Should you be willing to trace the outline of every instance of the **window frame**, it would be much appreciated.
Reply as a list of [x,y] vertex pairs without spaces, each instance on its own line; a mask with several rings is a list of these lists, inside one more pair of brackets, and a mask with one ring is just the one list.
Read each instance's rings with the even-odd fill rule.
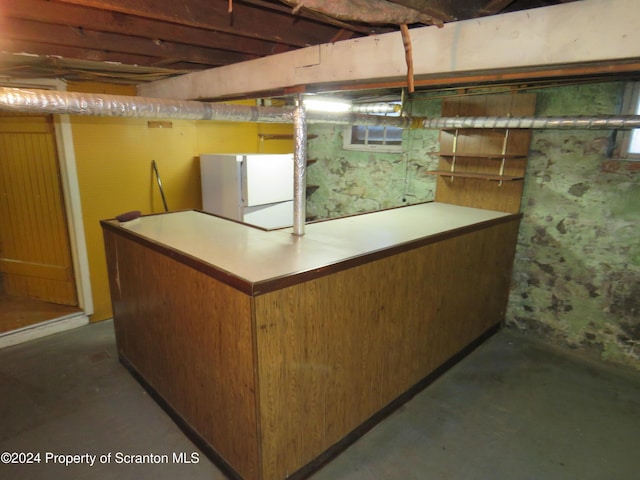
[[[616,133],[615,149],[614,156],[619,159],[631,161],[640,161],[640,148],[634,152],[630,151],[632,141],[634,136],[640,136],[640,128],[636,129],[617,130]],[[625,86],[621,108],[621,115],[640,115],[640,81],[629,81]]]
[[[367,143],[353,143],[353,129],[357,127],[363,127],[369,130],[370,126],[354,125],[345,125],[343,132],[343,149],[353,151],[375,152],[388,153],[399,153],[403,152],[403,146],[402,129],[398,127],[394,127],[384,126],[386,138],[386,129],[398,129],[401,136],[399,142],[395,141],[391,141],[388,143],[377,143],[373,144]],[[398,116],[401,114],[398,110],[390,113],[372,113],[372,115],[393,116]],[[386,102],[395,106],[398,102]]]

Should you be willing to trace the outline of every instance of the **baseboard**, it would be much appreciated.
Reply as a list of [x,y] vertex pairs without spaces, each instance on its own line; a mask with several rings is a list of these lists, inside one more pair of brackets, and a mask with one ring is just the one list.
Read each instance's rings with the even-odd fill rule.
[[89,324],[89,317],[85,314],[81,312],[68,315],[12,331],[0,334],[0,349],[19,344],[50,335],[83,326]]

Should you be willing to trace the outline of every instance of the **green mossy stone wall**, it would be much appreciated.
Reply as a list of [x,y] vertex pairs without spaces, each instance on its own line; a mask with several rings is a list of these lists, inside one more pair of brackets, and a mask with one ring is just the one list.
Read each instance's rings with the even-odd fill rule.
[[[506,320],[507,325],[542,337],[550,342],[581,350],[600,359],[640,369],[640,162],[611,159],[612,131],[536,130],[533,134],[522,205],[523,217],[519,235]],[[311,125],[308,132],[317,136],[308,143],[308,157],[318,161],[308,167],[307,184],[320,186],[307,200],[307,214],[322,219],[434,200],[435,179],[424,172],[437,168],[438,132],[431,130],[404,131],[404,153],[378,154],[347,151],[342,148],[342,126]],[[536,116],[546,116],[618,114],[624,89],[624,82],[604,82],[542,89],[537,91]],[[426,97],[412,101],[410,115],[440,117],[441,100]]]
[[[609,158],[608,153],[612,144],[612,131],[537,130],[533,134],[523,200],[524,217],[520,229],[507,320],[510,325],[534,332],[551,341],[587,351],[605,360],[640,367],[640,162],[624,161]],[[618,114],[624,88],[623,82],[610,82],[539,90],[537,99],[536,116]]]
[[[435,178],[424,173],[437,167],[438,157],[432,153],[438,151],[438,130],[404,130],[403,135],[404,153],[380,153],[351,151],[343,149],[343,135],[345,127],[337,125],[309,125],[308,133],[316,137],[308,140],[307,157],[316,161],[307,169],[307,184],[320,187],[307,198],[307,215],[319,219],[333,218],[358,213],[373,211],[433,200],[435,191]],[[439,116],[441,108],[441,101],[425,99],[412,102],[411,116]]]

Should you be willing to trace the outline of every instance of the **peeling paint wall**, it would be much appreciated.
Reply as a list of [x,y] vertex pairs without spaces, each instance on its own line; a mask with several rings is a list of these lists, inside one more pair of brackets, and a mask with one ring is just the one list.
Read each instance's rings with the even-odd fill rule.
[[[640,369],[640,163],[610,159],[607,154],[611,145],[611,131],[536,130],[533,135],[522,207],[524,215],[520,230],[506,324],[542,337],[547,341],[582,350],[600,359]],[[405,131],[403,154],[375,154],[350,152],[342,148],[342,127],[331,125],[311,125],[308,132],[318,137],[309,141],[308,156],[318,161],[308,168],[308,183],[320,187],[307,198],[308,213],[319,218],[329,218],[430,200],[434,198],[435,180],[423,172],[437,167],[438,132],[429,130]],[[618,114],[624,89],[622,81],[538,89],[536,116]],[[440,116],[441,102],[435,98],[413,101],[411,114],[417,116]]]
[[[343,125],[309,125],[308,134],[316,137],[309,140],[307,150],[308,158],[317,161],[307,168],[307,185],[320,187],[307,197],[307,215],[318,219],[331,218],[433,200],[435,191],[435,177],[427,175],[425,171],[437,169],[438,159],[433,153],[439,150],[438,132],[433,130],[404,130],[403,135],[404,153],[384,153],[356,152],[343,149]],[[427,99],[412,102],[410,114],[416,116],[440,116],[441,103],[438,99]]]
[[[538,130],[533,133],[523,201],[524,217],[520,228],[507,321],[508,325],[535,333],[552,342],[583,350],[608,361],[630,365],[640,370],[640,162],[608,159],[607,153],[611,144],[611,133],[606,131],[580,131]],[[624,88],[624,82],[611,82],[540,90],[538,94],[536,116],[617,114]]]

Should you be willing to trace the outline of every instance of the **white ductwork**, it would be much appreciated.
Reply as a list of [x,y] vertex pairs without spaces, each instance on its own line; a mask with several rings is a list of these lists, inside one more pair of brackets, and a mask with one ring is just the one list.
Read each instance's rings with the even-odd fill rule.
[[264,107],[192,101],[184,101],[101,94],[93,94],[45,90],[34,90],[0,87],[0,111],[118,117],[157,118],[166,118],[192,120],[212,120],[233,122],[294,123],[295,164],[294,193],[294,234],[304,235],[305,209],[305,188],[307,123],[328,123],[348,125],[393,126],[406,129],[499,128],[524,129],[621,129],[640,128],[640,115],[625,116],[567,117],[462,117],[429,119],[403,116],[397,117],[351,113],[332,114],[306,111],[302,105],[292,107]]
[[[294,107],[268,107],[180,100],[173,100],[117,95],[80,93],[74,92],[0,87],[0,110],[27,113],[67,114],[71,115],[142,118],[165,118],[189,120],[212,120],[234,122],[284,123],[293,124]],[[410,120],[402,117],[388,117],[376,115],[367,115],[351,113],[336,115],[310,111],[307,120],[311,123],[327,123],[395,126],[408,129]]]
[[426,129],[485,129],[489,128],[512,129],[625,129],[640,128],[640,115],[628,115],[626,116],[583,116],[561,117],[459,117],[424,119],[421,126]]

